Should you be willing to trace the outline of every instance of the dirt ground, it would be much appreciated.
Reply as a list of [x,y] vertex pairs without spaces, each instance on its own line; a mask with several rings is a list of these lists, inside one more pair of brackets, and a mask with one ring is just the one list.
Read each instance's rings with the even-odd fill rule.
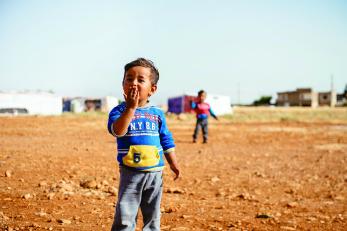
[[[182,175],[179,180],[173,182],[173,175],[166,168],[164,172],[164,187],[161,230],[347,230],[347,123],[281,121],[283,122],[233,122],[226,119],[219,121],[210,121],[209,144],[191,143],[191,137],[194,124],[194,120],[170,119],[168,124],[175,138]],[[82,116],[66,115],[58,117],[0,117],[0,230],[78,230],[87,231],[109,230],[113,219],[119,176],[116,160],[116,148],[113,137],[106,132],[106,115]],[[142,223],[140,214],[137,231]]]

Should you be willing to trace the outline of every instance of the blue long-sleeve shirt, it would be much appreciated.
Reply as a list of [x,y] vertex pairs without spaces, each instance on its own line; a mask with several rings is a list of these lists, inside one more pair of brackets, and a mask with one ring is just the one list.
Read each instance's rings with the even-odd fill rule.
[[113,130],[113,123],[119,118],[126,108],[125,101],[111,110],[108,121],[108,130],[112,135],[117,137],[117,159],[120,165],[129,167],[141,171],[154,171],[161,170],[164,166],[164,161],[163,154],[174,150],[175,144],[171,133],[167,127],[165,116],[162,110],[153,106],[138,108],[136,110],[133,118],[129,125],[127,133],[123,136],[117,136]]

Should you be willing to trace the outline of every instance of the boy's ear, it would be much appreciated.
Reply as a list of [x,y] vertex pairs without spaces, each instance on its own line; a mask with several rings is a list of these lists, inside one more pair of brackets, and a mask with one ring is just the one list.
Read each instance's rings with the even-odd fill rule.
[[157,89],[157,85],[152,85],[151,87],[151,91],[149,92],[149,96],[153,95],[156,91]]

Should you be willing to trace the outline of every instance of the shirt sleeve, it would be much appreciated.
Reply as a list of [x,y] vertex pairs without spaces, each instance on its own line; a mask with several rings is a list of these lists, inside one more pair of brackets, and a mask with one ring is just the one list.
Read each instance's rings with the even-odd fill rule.
[[123,104],[121,104],[112,109],[110,113],[109,114],[107,128],[108,128],[108,132],[114,136],[118,137],[117,136],[113,130],[113,124],[121,115],[124,111],[125,109]]
[[164,153],[168,153],[172,151],[174,151],[175,146],[173,138],[171,133],[168,129],[166,122],[166,119],[164,114],[161,110],[160,112],[159,129],[160,141],[161,145],[163,148]]
[[217,118],[217,117],[211,108],[210,106],[209,112],[212,117]]

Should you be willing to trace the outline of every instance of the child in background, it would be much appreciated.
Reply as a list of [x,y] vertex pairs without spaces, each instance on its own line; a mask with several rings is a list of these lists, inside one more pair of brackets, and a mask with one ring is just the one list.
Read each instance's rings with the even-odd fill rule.
[[135,230],[138,211],[139,207],[142,212],[144,225],[143,230],[160,230],[160,206],[162,194],[162,171],[164,167],[164,155],[177,179],[180,173],[175,154],[175,146],[173,138],[167,127],[165,117],[163,111],[156,107],[148,106],[148,98],[155,93],[157,89],[157,83],[159,79],[159,72],[151,61],[143,58],[140,58],[125,65],[124,75],[122,83],[125,101],[116,107],[110,112],[108,122],[108,131],[117,138],[117,149],[118,153],[117,158],[120,169],[120,178],[118,200],[115,213],[114,221],[111,231],[128,230]]
[[206,93],[203,89],[198,92],[197,102],[192,102],[192,109],[194,109],[196,113],[196,117],[197,119],[195,128],[193,136],[193,143],[197,143],[196,142],[200,128],[202,129],[203,137],[203,143],[207,143],[208,137],[208,116],[210,115],[216,119],[217,120],[219,119],[218,118],[214,113],[211,108],[209,104],[205,102],[206,98]]

